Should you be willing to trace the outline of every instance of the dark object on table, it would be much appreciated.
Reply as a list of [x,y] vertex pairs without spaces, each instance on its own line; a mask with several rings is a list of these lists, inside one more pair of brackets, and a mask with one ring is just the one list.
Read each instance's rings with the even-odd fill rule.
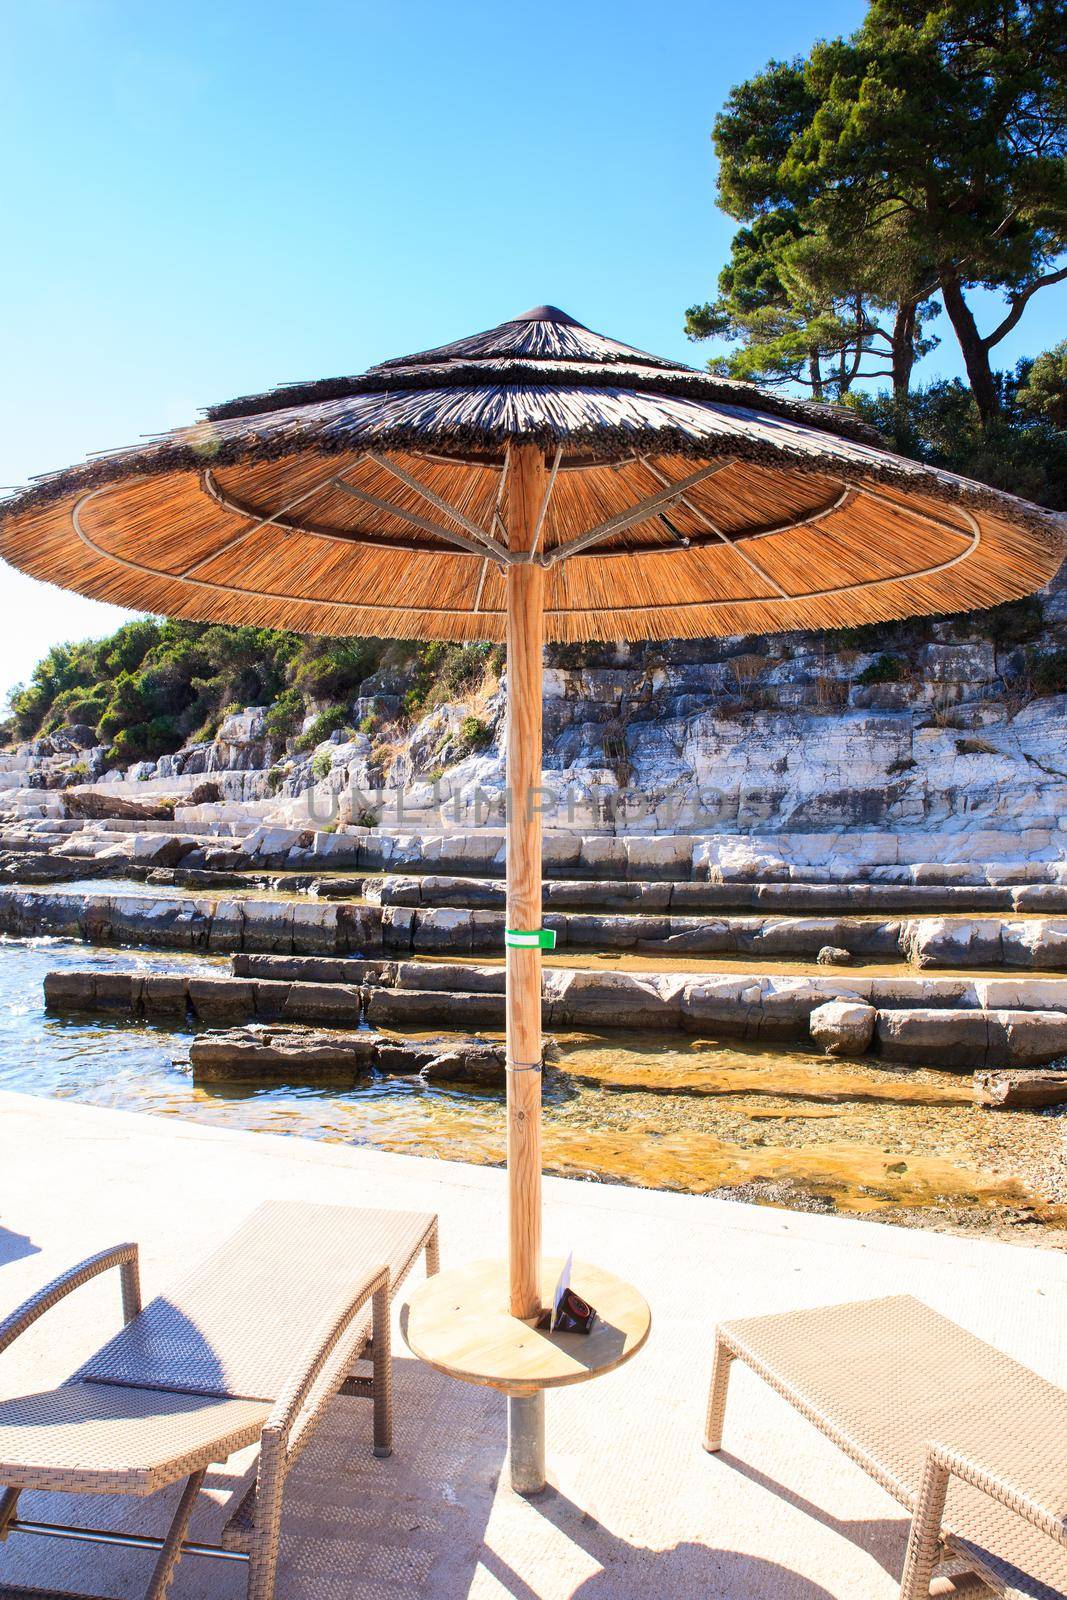
[[570,1331],[589,1335],[596,1321],[597,1312],[572,1289],[568,1286],[564,1291],[556,1307],[553,1331]]

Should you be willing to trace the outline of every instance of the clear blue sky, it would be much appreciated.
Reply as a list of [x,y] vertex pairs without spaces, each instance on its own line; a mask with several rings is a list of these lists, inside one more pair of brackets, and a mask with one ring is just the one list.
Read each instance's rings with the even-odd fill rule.
[[[484,0],[268,3],[227,0],[170,7],[104,0],[0,0],[0,137],[5,238],[0,258],[0,484],[9,484],[194,417],[197,406],[283,381],[343,373],[498,322],[546,299],[630,343],[699,363],[708,353],[681,334],[684,307],[711,294],[733,227],[715,208],[710,125],[729,88],[773,56],[789,56],[860,21],[862,0],[824,0],[816,16],[793,0],[764,0],[758,8],[731,0],[606,0],[522,7]],[[123,615],[1,570],[0,699],[53,642],[108,632]],[[1055,342],[1067,321],[1067,285],[1039,296],[1003,353],[1003,364]],[[961,370],[949,339],[925,365],[924,376]]]

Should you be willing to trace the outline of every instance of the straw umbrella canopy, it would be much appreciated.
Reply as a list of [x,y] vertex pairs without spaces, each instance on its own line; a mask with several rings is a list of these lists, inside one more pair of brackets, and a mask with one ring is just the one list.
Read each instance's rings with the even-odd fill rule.
[[322,634],[508,640],[508,1036],[509,1252],[512,1313],[529,1318],[540,1308],[541,831],[534,795],[541,777],[541,661],[543,640],[630,640],[836,627],[990,605],[1030,593],[1055,575],[1067,540],[1064,519],[1011,496],[885,451],[877,435],[849,412],[800,402],[659,358],[589,330],[558,309],[544,305],[486,332],[374,367],[360,376],[296,384],[210,408],[197,424],[41,479],[0,507],[0,555],[32,576],[126,607],[216,623],[248,623]]

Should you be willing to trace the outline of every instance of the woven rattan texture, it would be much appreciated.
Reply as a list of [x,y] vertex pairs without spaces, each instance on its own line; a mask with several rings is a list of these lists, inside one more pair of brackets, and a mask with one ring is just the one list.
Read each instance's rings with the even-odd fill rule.
[[[158,1297],[80,1370],[79,1378],[226,1398],[274,1400],[305,1352],[309,1336],[337,1305],[346,1285],[356,1288],[378,1265],[387,1264],[394,1287],[406,1275],[435,1224],[431,1215],[287,1202],[269,1202],[257,1209],[235,1235],[166,1295]],[[370,1307],[362,1315],[369,1332]]]
[[[941,1443],[985,1467],[1061,1520],[1067,1508],[1067,1393],[911,1297],[902,1296],[727,1323],[719,1331],[724,1343],[911,1510],[918,1494],[928,1443]],[[1067,1593],[1067,1551],[1014,1510],[954,1477],[950,1483],[943,1523],[951,1544],[1008,1587],[1005,1592],[1032,1600],[1061,1600]]]
[[0,1402],[0,1482],[11,1487],[78,1491],[150,1494],[211,1459],[221,1460],[256,1440],[269,1411],[266,1403],[242,1400],[223,1400],[90,1383],[73,1383],[56,1389]]

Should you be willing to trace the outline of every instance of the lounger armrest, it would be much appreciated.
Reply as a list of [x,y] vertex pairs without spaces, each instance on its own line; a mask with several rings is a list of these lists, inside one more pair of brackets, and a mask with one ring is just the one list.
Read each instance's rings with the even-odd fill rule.
[[357,1291],[343,1300],[309,1343],[300,1362],[295,1365],[292,1377],[280,1394],[263,1430],[290,1463],[299,1452],[313,1428],[322,1408],[340,1386],[350,1370],[355,1343],[360,1336],[352,1326],[369,1301],[374,1301],[375,1332],[389,1313],[390,1276],[388,1267],[383,1265],[369,1274]]
[[1040,1503],[1028,1489],[1012,1481],[1010,1477],[942,1444],[933,1443],[928,1446],[927,1465],[958,1478],[1006,1506],[1061,1545],[1067,1547],[1067,1521],[1062,1514]]
[[138,1247],[136,1243],[124,1243],[98,1253],[62,1274],[40,1290],[0,1322],[0,1354],[46,1312],[73,1291],[100,1274],[114,1267],[120,1268],[124,1322],[128,1323],[141,1310]]

